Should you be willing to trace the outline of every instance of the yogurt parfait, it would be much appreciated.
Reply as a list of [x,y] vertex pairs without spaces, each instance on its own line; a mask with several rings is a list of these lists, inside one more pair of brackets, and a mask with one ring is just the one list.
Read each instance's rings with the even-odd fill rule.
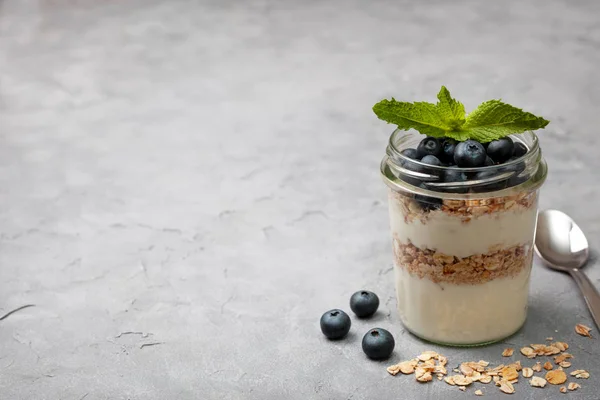
[[546,127],[548,121],[497,100],[485,102],[467,116],[462,104],[452,98],[443,86],[436,103],[406,103],[386,99],[374,107],[375,113],[382,119],[398,126],[391,136],[381,167],[383,178],[389,189],[389,203],[397,303],[401,320],[407,329],[421,338],[438,343],[454,345],[478,345],[500,340],[514,333],[523,325],[527,314],[528,292],[532,261],[539,189],[548,172],[534,130]]

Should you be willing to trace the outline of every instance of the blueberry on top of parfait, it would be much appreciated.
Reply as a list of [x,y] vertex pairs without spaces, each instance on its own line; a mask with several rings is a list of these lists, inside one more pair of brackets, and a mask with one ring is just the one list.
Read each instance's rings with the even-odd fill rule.
[[442,152],[442,147],[440,141],[436,138],[428,136],[420,142],[417,148],[417,157],[420,159],[427,155],[432,155],[438,157]]
[[454,153],[454,160],[457,166],[469,168],[476,167],[480,167],[484,165],[486,160],[486,151],[482,144],[474,140],[467,140],[457,144]]
[[487,155],[494,161],[499,163],[503,163],[513,156],[514,147],[514,143],[510,137],[505,137],[500,139],[489,142],[487,149]]

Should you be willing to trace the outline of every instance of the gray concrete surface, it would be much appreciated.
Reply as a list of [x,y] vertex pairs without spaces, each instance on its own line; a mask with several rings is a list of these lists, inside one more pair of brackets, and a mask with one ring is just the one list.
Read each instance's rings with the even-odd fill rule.
[[[471,109],[484,99],[499,97],[552,120],[541,141],[551,169],[540,206],[563,209],[580,222],[594,248],[600,247],[599,171],[600,125],[600,2],[591,1],[449,1],[335,0],[317,1],[1,0],[0,7],[0,314],[26,304],[36,304],[0,321],[0,399],[460,399],[474,397],[472,386],[465,394],[440,382],[419,386],[412,378],[388,376],[384,363],[366,361],[360,349],[360,337],[369,327],[382,326],[394,332],[398,345],[391,362],[405,359],[428,349],[440,350],[453,362],[484,359],[498,363],[503,347],[539,342],[550,336],[570,342],[575,366],[588,369],[593,376],[568,398],[600,399],[599,333],[591,340],[573,334],[575,323],[594,324],[570,278],[535,266],[531,292],[531,313],[524,329],[505,343],[474,349],[441,348],[421,342],[403,330],[394,309],[386,193],[377,168],[391,129],[373,116],[369,107],[383,97],[432,100],[443,83]],[[375,290],[383,300],[380,311],[371,321],[355,321],[348,341],[329,343],[320,334],[317,322],[322,312],[332,307],[346,307],[351,292],[363,288]],[[557,386],[535,389],[522,380],[514,399],[562,398]],[[592,263],[586,272],[600,286],[600,265]],[[483,388],[487,399],[505,398],[490,384]]]

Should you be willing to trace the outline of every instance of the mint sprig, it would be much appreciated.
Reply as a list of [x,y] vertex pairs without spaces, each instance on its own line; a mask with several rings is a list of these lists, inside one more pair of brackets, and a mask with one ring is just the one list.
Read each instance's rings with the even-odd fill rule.
[[399,102],[394,99],[381,101],[374,106],[373,110],[380,119],[396,125],[403,130],[414,129],[425,135],[441,138],[448,137],[461,141],[472,139],[484,143],[510,135],[543,128],[550,122],[499,100],[490,100],[481,104],[467,116],[463,104],[452,98],[448,90],[443,85],[437,96],[438,100],[436,104],[424,102]]

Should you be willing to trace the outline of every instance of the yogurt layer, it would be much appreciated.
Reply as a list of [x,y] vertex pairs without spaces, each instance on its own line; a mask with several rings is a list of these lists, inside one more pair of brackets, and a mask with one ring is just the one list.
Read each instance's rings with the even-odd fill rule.
[[429,249],[445,254],[460,257],[466,257],[476,254],[484,254],[494,247],[510,247],[532,241],[534,234],[537,212],[536,208],[500,211],[471,218],[468,222],[458,216],[439,210],[430,211],[424,221],[418,218],[407,221],[401,203],[391,198],[389,204],[392,235],[403,243],[411,243],[420,249]]
[[411,275],[406,269],[395,265],[395,279],[398,308],[401,320],[408,330],[427,340],[455,345],[481,343],[498,340],[510,335],[519,329],[526,319],[529,281],[531,268],[525,268],[516,276],[497,279],[477,285],[460,285],[442,282],[437,283]]

